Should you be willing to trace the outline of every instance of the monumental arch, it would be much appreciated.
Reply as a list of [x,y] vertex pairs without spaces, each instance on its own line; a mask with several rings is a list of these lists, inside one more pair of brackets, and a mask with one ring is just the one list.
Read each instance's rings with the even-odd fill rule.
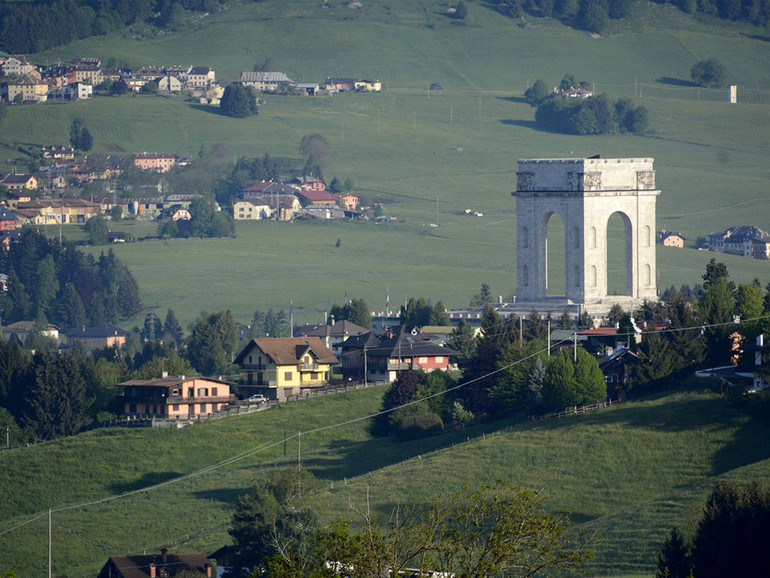
[[[655,175],[652,158],[608,158],[593,157],[570,159],[524,159],[518,161],[516,200],[517,226],[517,301],[545,300],[548,296],[547,277],[547,233],[549,219],[557,215],[563,220],[565,241],[565,296],[569,302],[586,305],[616,303],[628,306],[647,300],[657,300],[655,237],[656,198],[660,191],[655,189]],[[618,213],[624,224],[625,262],[625,291],[620,295],[608,295],[607,228],[610,217]]]

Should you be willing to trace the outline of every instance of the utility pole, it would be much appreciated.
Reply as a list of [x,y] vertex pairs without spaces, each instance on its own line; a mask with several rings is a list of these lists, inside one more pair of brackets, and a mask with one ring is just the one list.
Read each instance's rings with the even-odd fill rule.
[[49,507],[48,516],[48,571],[48,578],[52,578],[52,517],[51,510]]
[[548,356],[552,355],[551,354],[551,324],[550,317],[547,321],[547,342]]
[[367,368],[367,351],[366,346],[365,344],[363,349],[364,357],[364,386],[368,385]]

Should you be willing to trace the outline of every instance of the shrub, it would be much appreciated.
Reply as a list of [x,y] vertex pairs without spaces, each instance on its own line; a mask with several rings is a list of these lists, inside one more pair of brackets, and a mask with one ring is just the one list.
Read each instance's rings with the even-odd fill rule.
[[402,441],[411,440],[441,432],[443,429],[443,422],[439,415],[432,413],[424,413],[424,414],[408,416],[402,419],[398,425],[397,434]]

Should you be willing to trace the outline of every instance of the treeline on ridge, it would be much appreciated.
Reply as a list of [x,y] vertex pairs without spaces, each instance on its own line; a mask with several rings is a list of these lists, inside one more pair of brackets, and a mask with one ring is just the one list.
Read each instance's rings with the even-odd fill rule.
[[[610,20],[623,19],[633,19],[634,2],[630,0],[497,0],[493,3],[498,11],[511,18],[521,18],[525,12],[534,16],[546,18],[552,17],[562,21],[566,25],[582,28],[591,32],[600,33],[606,30]],[[732,21],[744,21],[759,26],[765,26],[770,20],[770,0],[652,0],[659,4],[671,4],[687,14],[702,14]]]
[[0,4],[0,48],[10,53],[36,53],[94,35],[103,35],[126,26],[141,22],[148,22],[167,29],[175,29],[184,23],[187,11],[211,12],[223,4],[216,0],[36,0],[29,2],[8,2]]

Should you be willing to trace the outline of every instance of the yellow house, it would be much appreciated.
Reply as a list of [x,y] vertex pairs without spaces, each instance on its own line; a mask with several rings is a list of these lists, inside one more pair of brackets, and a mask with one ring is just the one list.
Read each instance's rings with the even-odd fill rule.
[[7,87],[8,95],[8,101],[13,102],[20,94],[22,101],[41,102],[47,101],[48,96],[48,84],[41,80],[37,79],[32,74],[28,74],[8,83]]
[[382,88],[381,81],[379,80],[369,80],[364,79],[360,80],[356,80],[354,86],[354,90],[362,92],[381,92]]
[[256,338],[251,340],[233,361],[240,366],[243,376],[239,385],[242,391],[247,394],[262,393],[272,399],[283,399],[289,395],[299,393],[301,389],[321,387],[328,381],[332,365],[339,361],[319,337],[299,337],[295,338]]

